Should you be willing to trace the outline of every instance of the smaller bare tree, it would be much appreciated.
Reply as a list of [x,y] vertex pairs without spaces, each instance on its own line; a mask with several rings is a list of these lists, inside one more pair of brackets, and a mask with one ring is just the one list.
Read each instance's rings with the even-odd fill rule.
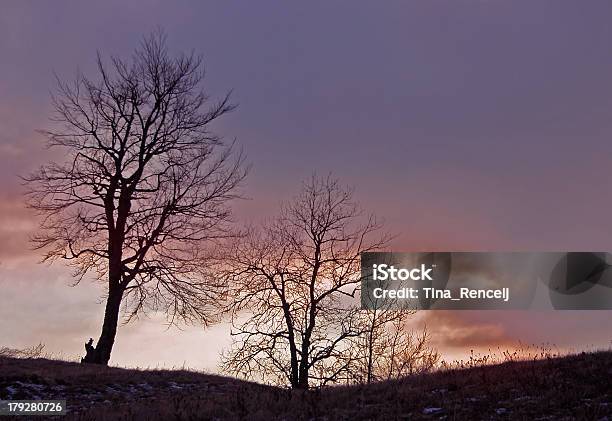
[[[352,339],[351,365],[347,373],[347,383],[367,383],[412,375],[433,369],[439,360],[439,356],[436,350],[430,346],[428,333],[426,327],[420,332],[410,329],[409,322],[412,317],[416,313],[416,309],[408,307],[403,299],[375,298],[371,294],[361,298],[368,300],[368,308],[357,315],[361,328],[362,334]],[[382,286],[388,287],[384,281]]]
[[233,299],[230,308],[232,315],[234,346],[224,357],[223,367],[227,372],[247,378],[255,378],[300,389],[337,382],[353,362],[349,353],[350,339],[362,335],[354,298],[361,282],[360,253],[382,249],[389,239],[381,231],[381,226],[373,215],[365,215],[353,200],[351,189],[341,186],[336,179],[314,177],[305,183],[301,193],[290,203],[282,207],[280,215],[259,230],[253,230],[243,239],[234,243],[228,253],[225,276],[233,287],[230,295]]
[[352,366],[350,372],[353,382],[366,383],[403,377],[429,371],[434,369],[439,360],[439,354],[430,344],[429,335],[425,327],[421,332],[410,329],[409,321],[414,311],[405,309],[387,308],[375,308],[365,312],[360,316],[363,324],[363,334],[353,340]]

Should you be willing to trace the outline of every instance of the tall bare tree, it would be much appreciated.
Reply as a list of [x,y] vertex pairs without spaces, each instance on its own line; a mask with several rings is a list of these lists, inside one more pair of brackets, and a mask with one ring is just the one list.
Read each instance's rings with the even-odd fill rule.
[[243,239],[234,243],[226,262],[226,274],[233,286],[231,307],[233,324],[234,345],[224,357],[223,368],[230,373],[249,378],[255,378],[300,389],[337,382],[352,362],[347,353],[348,339],[362,335],[362,326],[356,316],[359,311],[353,299],[360,286],[360,253],[382,248],[388,239],[381,231],[381,226],[372,215],[364,215],[353,199],[351,190],[342,186],[335,179],[314,177],[304,185],[301,193],[290,203],[283,206],[279,216],[259,230],[253,230]]
[[127,322],[145,310],[165,311],[171,324],[182,320],[212,322],[211,305],[223,288],[206,275],[206,243],[227,236],[230,213],[227,202],[236,196],[236,189],[245,174],[241,153],[236,153],[209,129],[211,123],[234,108],[227,96],[218,102],[211,102],[202,89],[203,73],[201,58],[193,54],[172,55],[168,52],[165,35],[159,31],[144,39],[129,61],[112,56],[107,64],[98,53],[96,80],[79,75],[73,83],[58,82],[58,93],[53,97],[59,128],[45,132],[51,146],[61,148],[66,160],[48,164],[27,178],[29,205],[43,215],[40,233],[33,239],[37,247],[45,250],[44,260],[64,259],[74,266],[77,284],[89,274],[107,285],[106,305],[102,330],[96,345],[88,344],[84,362],[108,364],[115,339],[120,310],[123,302]]

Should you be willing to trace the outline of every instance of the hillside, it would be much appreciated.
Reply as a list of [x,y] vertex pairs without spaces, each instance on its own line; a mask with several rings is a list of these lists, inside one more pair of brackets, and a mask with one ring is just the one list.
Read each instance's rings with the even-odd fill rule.
[[294,392],[223,377],[186,371],[145,371],[108,368],[42,359],[33,360],[0,358],[0,399],[67,399],[69,412],[62,420],[127,420],[136,419],[159,420],[225,419],[344,420],[381,419],[508,419],[551,420],[564,419],[605,420],[612,419],[612,352],[599,352],[537,361],[504,363],[499,365],[447,371],[365,386],[334,387],[312,392]]

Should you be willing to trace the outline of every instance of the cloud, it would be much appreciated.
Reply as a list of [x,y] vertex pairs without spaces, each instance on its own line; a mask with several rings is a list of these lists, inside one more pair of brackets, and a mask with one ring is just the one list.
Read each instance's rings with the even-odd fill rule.
[[444,353],[450,351],[473,349],[481,349],[502,347],[506,347],[516,343],[516,340],[508,335],[504,328],[502,323],[496,322],[471,321],[469,317],[462,317],[462,314],[469,314],[469,312],[433,311],[429,311],[420,317],[419,324],[424,322],[431,336],[432,344]]
[[7,143],[3,144],[0,144],[0,154],[7,155],[12,157],[17,156],[23,153],[23,152],[22,148],[18,147],[18,146],[11,143]]
[[35,216],[30,210],[26,209],[25,205],[22,199],[17,197],[4,196],[0,196],[0,264],[5,265],[11,265],[17,263],[20,259],[30,256],[34,254],[28,241],[29,237],[37,227]]

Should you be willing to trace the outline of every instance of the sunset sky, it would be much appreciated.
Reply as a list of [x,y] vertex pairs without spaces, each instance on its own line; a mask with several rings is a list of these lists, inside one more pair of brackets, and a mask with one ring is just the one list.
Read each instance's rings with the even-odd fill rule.
[[[101,286],[87,283],[71,288],[70,270],[60,264],[40,265],[37,253],[29,250],[28,237],[36,229],[36,219],[24,209],[20,176],[55,157],[36,130],[49,127],[54,73],[71,80],[78,69],[93,76],[96,52],[128,56],[142,37],[160,25],[166,30],[171,50],[196,51],[204,55],[209,93],[216,97],[230,90],[240,107],[213,127],[219,135],[239,139],[253,168],[242,190],[249,199],[235,204],[236,219],[244,224],[276,213],[279,201],[289,198],[312,172],[332,172],[345,183],[353,185],[363,206],[385,219],[388,229],[398,234],[394,250],[612,251],[612,2],[478,0],[470,1],[389,1],[350,1],[290,3],[280,1],[230,2],[47,2],[5,1],[0,8],[0,346],[21,347],[44,342],[48,351],[70,358],[83,354],[83,342],[99,335],[103,309]],[[446,358],[458,358],[473,349],[512,348],[519,342],[554,345],[567,350],[609,346],[612,339],[612,312],[427,312],[415,317],[415,326],[426,325]],[[111,363],[121,366],[185,366],[215,370],[219,351],[229,343],[228,327],[169,329],[155,315],[120,328]]]

